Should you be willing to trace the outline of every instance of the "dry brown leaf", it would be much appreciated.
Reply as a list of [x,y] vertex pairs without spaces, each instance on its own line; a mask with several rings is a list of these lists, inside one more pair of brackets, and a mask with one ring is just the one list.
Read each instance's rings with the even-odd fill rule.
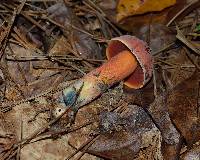
[[184,81],[177,85],[174,89],[169,95],[167,99],[167,105],[170,117],[179,131],[180,131],[184,138],[188,146],[193,144],[197,142],[200,138],[199,108],[198,100],[199,98],[199,81],[200,75],[199,77],[199,72],[195,72],[192,76]]

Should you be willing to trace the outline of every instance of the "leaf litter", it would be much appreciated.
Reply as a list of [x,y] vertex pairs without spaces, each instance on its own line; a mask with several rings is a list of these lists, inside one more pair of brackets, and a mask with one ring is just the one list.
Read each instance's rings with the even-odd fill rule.
[[[70,1],[58,2],[53,0],[32,2],[28,0],[14,1],[3,1],[0,5],[0,50],[1,60],[0,67],[1,71],[0,78],[1,111],[0,116],[0,159],[95,159],[118,159],[122,160],[137,159],[192,159],[198,159],[199,155],[200,127],[199,117],[200,113],[199,55],[200,51],[199,38],[199,1],[179,1],[174,5],[156,12],[149,11],[147,4],[147,13],[133,15],[130,7],[129,13],[123,17],[123,21],[116,21],[119,13],[124,11],[117,8],[116,0],[102,1],[85,0],[81,1]],[[67,110],[58,101],[58,95],[72,82],[105,62],[105,48],[110,38],[118,36],[123,34],[132,34],[144,40],[150,45],[154,59],[154,71],[153,78],[144,88],[137,90],[127,88],[121,83],[111,88],[100,97],[78,111],[73,124],[69,125]],[[129,8],[129,2],[120,1]]]

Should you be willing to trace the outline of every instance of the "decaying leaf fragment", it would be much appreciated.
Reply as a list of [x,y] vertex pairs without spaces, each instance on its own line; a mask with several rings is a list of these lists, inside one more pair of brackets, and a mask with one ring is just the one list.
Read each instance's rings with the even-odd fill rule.
[[161,151],[161,140],[162,142],[161,134],[159,130],[151,120],[147,113],[140,107],[135,105],[129,105],[122,113],[117,115],[113,113],[103,113],[108,115],[104,117],[103,121],[99,122],[106,128],[102,128],[105,130],[108,126],[112,128],[113,124],[117,131],[109,133],[109,132],[101,134],[101,135],[88,150],[88,152],[98,156],[110,159],[121,160],[133,160],[141,159],[139,160],[145,159],[149,160],[153,159],[157,160],[161,160],[163,159]]
[[197,142],[200,138],[200,133],[199,112],[199,85],[200,73],[196,71],[191,77],[185,80],[179,84],[174,88],[173,92],[170,93],[167,99],[167,103],[166,103],[168,108],[169,114],[175,125],[181,133],[183,136],[188,146],[193,144]]
[[163,9],[173,5],[176,3],[176,0],[161,0],[163,1],[155,0],[119,0],[119,2],[117,8],[117,13],[118,11],[117,17],[117,21],[119,21],[129,16],[136,15],[140,15],[148,12],[159,11],[163,10]]

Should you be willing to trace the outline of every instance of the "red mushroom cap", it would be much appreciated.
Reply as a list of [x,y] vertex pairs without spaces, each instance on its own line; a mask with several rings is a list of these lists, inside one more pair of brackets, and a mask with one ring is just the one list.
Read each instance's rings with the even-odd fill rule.
[[143,41],[139,39],[134,36],[126,35],[118,37],[117,37],[110,40],[109,44],[106,50],[106,55],[108,59],[109,59],[121,52],[125,50],[129,50],[134,55],[138,62],[138,65],[134,72],[126,79],[125,80],[124,84],[129,87],[132,88],[136,89],[141,88],[149,81],[152,76],[152,72],[153,64],[152,57],[150,51],[150,49],[147,44]]

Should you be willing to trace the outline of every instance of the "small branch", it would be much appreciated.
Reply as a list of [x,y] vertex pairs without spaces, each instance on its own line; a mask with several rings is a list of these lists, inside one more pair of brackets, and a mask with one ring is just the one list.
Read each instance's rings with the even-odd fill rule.
[[200,50],[199,50],[193,46],[193,44],[188,40],[187,39],[179,29],[177,25],[176,30],[177,28],[177,36],[176,34],[177,39],[178,39],[183,43],[197,54],[200,55]]
[[198,2],[200,0],[194,0],[192,1],[186,6],[181,10],[168,22],[166,26],[168,27],[176,18],[180,16],[183,12],[194,4]]

